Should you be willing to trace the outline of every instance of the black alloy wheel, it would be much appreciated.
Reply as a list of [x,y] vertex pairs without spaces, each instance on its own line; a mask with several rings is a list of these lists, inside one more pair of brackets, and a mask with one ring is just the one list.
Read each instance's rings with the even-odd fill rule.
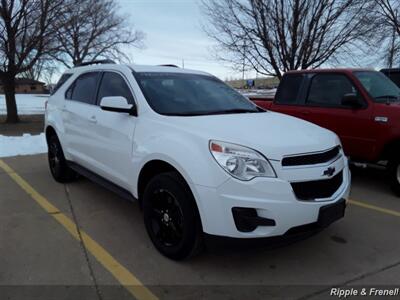
[[155,176],[146,186],[143,196],[143,204],[144,220],[147,232],[155,247],[164,255],[169,258],[176,260],[181,260],[199,253],[202,248],[202,232],[200,219],[194,198],[188,186],[182,177],[177,172],[167,172]]
[[183,234],[183,224],[184,220],[182,210],[174,195],[169,190],[163,189],[158,189],[153,191],[152,200],[151,225],[151,229],[158,242],[167,247],[176,247],[182,242]]

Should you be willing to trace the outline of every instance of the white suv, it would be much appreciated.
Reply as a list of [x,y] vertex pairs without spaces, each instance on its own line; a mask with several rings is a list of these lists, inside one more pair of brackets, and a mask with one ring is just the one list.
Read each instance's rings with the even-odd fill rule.
[[204,234],[246,239],[285,235],[312,228],[322,228],[343,217],[350,186],[350,175],[347,160],[343,153],[338,137],[332,132],[296,118],[261,109],[211,74],[168,66],[150,66],[106,64],[99,63],[74,68],[63,74],[47,105],[45,123],[50,170],[56,181],[66,182],[76,178],[76,173],[82,174],[130,199],[138,199],[143,210],[145,226],[154,245],[164,255],[173,259],[182,259],[196,253],[201,247]]

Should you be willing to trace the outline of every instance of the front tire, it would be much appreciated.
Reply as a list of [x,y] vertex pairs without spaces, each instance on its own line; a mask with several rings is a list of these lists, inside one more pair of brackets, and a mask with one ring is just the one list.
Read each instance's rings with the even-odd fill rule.
[[75,179],[77,175],[67,164],[61,145],[58,139],[57,135],[53,134],[48,138],[48,161],[50,170],[53,177],[57,182],[64,183],[69,182]]
[[389,176],[392,190],[393,190],[396,195],[400,197],[400,157],[396,158],[393,158],[393,159],[389,161]]
[[194,198],[188,186],[181,176],[175,172],[169,172],[157,175],[149,182],[145,189],[143,196],[143,210],[146,229],[155,247],[165,256],[174,260],[181,260],[197,254],[202,250],[202,233],[199,215]]

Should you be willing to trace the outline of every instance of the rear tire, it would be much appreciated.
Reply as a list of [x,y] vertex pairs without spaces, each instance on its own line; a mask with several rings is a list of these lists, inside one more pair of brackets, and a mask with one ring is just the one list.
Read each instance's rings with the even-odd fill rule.
[[51,173],[53,177],[57,182],[64,183],[69,182],[75,179],[77,175],[67,164],[62,148],[57,135],[53,134],[48,138],[47,144],[48,142],[48,158],[49,166]]
[[155,176],[146,186],[143,196],[143,204],[144,220],[147,231],[155,247],[165,256],[174,260],[181,260],[200,253],[203,245],[202,240],[202,232],[200,219],[194,197],[186,183],[178,173],[174,172],[167,172]]
[[395,194],[400,197],[400,157],[396,157],[398,158],[393,158],[393,159],[389,161],[389,176],[391,187]]

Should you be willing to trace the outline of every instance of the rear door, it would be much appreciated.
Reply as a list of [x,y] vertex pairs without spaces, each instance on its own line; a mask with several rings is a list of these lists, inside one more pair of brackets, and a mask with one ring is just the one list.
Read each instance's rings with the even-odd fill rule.
[[95,103],[96,99],[96,91],[100,74],[99,72],[88,72],[78,76],[65,93],[65,99],[62,113],[62,117],[65,128],[65,133],[67,144],[67,151],[74,161],[87,168],[92,169],[94,164],[92,153],[94,150],[92,138],[93,127],[95,123],[93,119],[91,119],[96,109]]
[[92,152],[92,157],[96,162],[96,173],[118,185],[126,189],[129,189],[132,176],[132,152],[134,132],[136,124],[137,118],[127,113],[121,113],[101,110],[100,106],[100,102],[103,97],[114,96],[121,96],[127,99],[128,103],[136,105],[132,90],[127,79],[124,74],[114,71],[106,71],[102,73],[97,96],[96,106],[92,116],[96,121],[96,128],[91,134],[91,139],[96,150]]
[[[346,154],[358,159],[368,159],[368,154],[372,152],[374,148],[375,141],[371,136],[369,128],[371,128],[371,110],[360,92],[347,75],[338,73],[315,73],[310,79],[305,99],[305,111],[308,113],[306,119],[325,128],[332,130],[339,135]],[[356,94],[364,103],[364,107],[355,109],[341,104],[344,94]]]
[[307,114],[304,108],[304,94],[306,78],[305,74],[289,73],[284,75],[280,83],[273,103],[270,107],[271,110],[291,115],[297,117],[302,118],[306,120]]

